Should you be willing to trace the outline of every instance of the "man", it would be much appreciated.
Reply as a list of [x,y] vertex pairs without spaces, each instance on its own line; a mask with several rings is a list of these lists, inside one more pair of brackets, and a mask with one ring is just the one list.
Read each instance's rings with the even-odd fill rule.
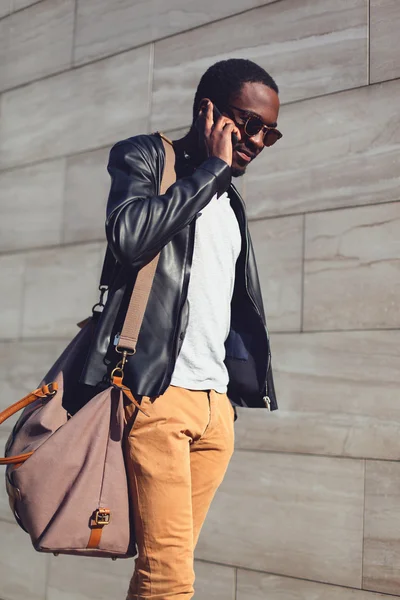
[[108,204],[106,228],[109,247],[113,253],[112,282],[106,306],[100,318],[83,378],[84,383],[95,385],[114,367],[118,359],[113,342],[120,332],[137,271],[161,252],[135,355],[129,359],[125,369],[124,381],[147,414],[140,412],[131,404],[126,407],[127,426],[126,455],[138,550],[138,556],[128,595],[129,600],[190,599],[193,595],[193,552],[211,501],[224,475],[233,451],[235,406],[277,408],[272,375],[269,345],[257,272],[242,199],[230,179],[243,175],[248,165],[267,146],[272,146],[282,136],[276,128],[279,109],[278,89],[273,79],[260,67],[247,60],[232,59],[215,64],[202,77],[194,101],[192,128],[185,137],[173,142],[177,180],[163,196],[159,192],[166,154],[159,134],[138,136],[120,142],[111,150],[108,168],[112,181]]

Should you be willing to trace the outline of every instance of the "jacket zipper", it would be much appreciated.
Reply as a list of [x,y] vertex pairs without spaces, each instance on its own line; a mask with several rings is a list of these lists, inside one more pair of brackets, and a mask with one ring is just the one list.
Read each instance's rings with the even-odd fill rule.
[[268,395],[268,385],[267,380],[270,367],[270,363],[271,355],[269,347],[269,336],[267,328],[262,318],[258,307],[249,290],[247,282],[248,281],[247,276],[248,257],[249,247],[248,242],[247,227],[246,229],[246,242],[247,246],[246,251],[245,274],[245,285],[247,294],[254,307],[257,314],[266,334],[268,342],[268,355],[267,366],[264,385],[264,389],[260,390],[263,395],[265,391],[265,394],[263,397],[263,401],[268,411],[271,411],[271,401]]
[[268,353],[267,368],[265,378],[264,387],[261,391],[262,394],[266,393],[263,397],[263,401],[268,411],[271,411],[271,401],[268,395],[268,385],[267,381],[269,369],[270,369],[271,355],[269,347],[269,335],[268,330],[263,320],[257,304],[251,294],[248,285],[248,268],[249,246],[248,232],[245,215],[245,209],[242,201],[239,195],[237,195],[238,200],[241,208],[243,221],[246,246],[246,252],[244,270],[246,292],[258,316],[262,326],[266,334],[268,342]]
[[[168,362],[163,381],[163,387],[165,384],[166,379],[171,380],[173,372],[171,370],[171,366],[173,359],[177,353],[177,347],[179,335],[179,325],[181,322],[182,311],[188,296],[188,285],[187,283],[185,296],[181,304],[174,333],[173,344],[173,352]],[[195,220],[192,225],[193,229],[193,234],[188,242],[186,254],[184,258],[185,269],[186,268],[187,262],[187,258],[190,252],[193,257],[194,246],[195,230]],[[187,275],[185,270],[184,281],[184,286]],[[191,247],[189,247],[191,243]]]

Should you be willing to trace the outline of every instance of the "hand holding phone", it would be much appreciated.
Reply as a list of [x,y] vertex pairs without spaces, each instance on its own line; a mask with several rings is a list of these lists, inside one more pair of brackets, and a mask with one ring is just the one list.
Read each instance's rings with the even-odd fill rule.
[[199,132],[200,138],[200,142],[205,144],[208,156],[214,156],[222,159],[230,166],[232,166],[233,152],[233,147],[237,144],[240,139],[241,135],[239,130],[235,123],[228,117],[222,115],[209,99],[205,98],[200,102],[200,110],[198,118],[196,122],[196,127]]
[[[218,108],[217,108],[215,104],[213,106],[213,113],[214,125],[222,115]],[[239,140],[238,141],[238,136],[233,132],[231,136],[233,148],[236,146]]]

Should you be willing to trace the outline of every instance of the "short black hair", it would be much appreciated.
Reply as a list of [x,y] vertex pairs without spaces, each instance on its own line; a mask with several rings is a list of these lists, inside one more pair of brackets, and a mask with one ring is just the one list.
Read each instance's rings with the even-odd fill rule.
[[208,98],[222,111],[226,109],[231,100],[239,93],[244,83],[262,83],[279,94],[279,89],[273,78],[261,67],[252,61],[245,59],[232,59],[220,61],[211,66],[204,74],[201,79],[196,92],[193,107],[193,120],[196,120],[198,114],[200,101],[204,98]]

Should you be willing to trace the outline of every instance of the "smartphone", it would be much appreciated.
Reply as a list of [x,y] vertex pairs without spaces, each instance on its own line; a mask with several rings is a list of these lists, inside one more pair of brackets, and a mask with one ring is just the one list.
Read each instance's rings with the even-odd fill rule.
[[[213,106],[213,116],[214,124],[222,115],[218,108],[214,105]],[[234,133],[232,133],[232,143],[233,147],[235,147],[239,141],[237,135]]]

